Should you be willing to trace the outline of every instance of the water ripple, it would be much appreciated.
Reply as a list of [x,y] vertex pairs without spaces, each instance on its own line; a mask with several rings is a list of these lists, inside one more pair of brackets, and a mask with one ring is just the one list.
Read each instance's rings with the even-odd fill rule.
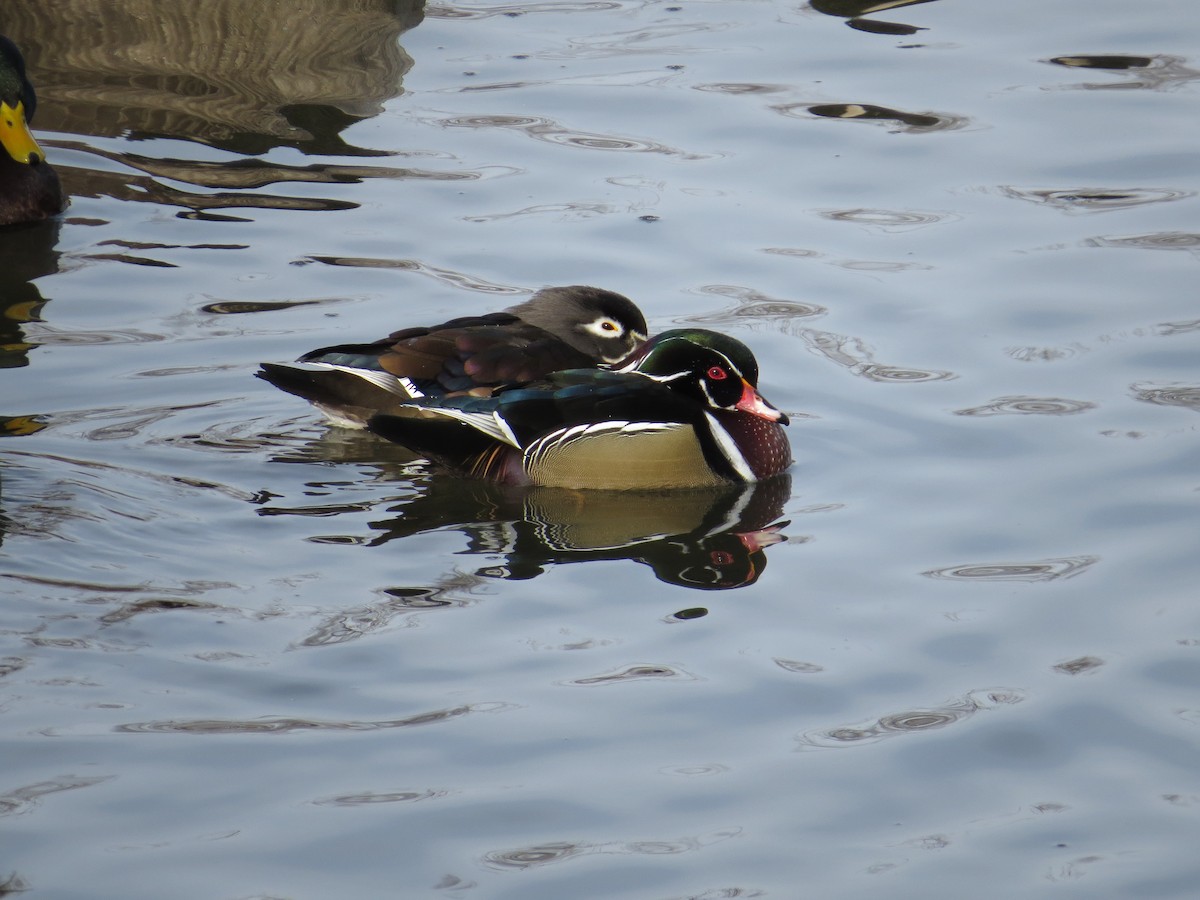
[[825,307],[815,304],[774,298],[748,287],[734,285],[713,284],[703,286],[699,289],[702,293],[730,297],[738,301],[738,306],[721,312],[686,317],[683,322],[728,325],[749,319],[754,320],[778,322],[785,325],[797,319],[819,316],[827,312]]
[[1200,411],[1200,386],[1174,385],[1161,387],[1139,384],[1130,385],[1136,400],[1157,405],[1184,407]]
[[555,204],[542,204],[528,207],[512,212],[464,217],[464,221],[483,223],[533,215],[553,215],[560,221],[571,219],[585,219],[597,215],[609,214],[618,211],[616,206],[600,203],[577,203],[566,202]]
[[110,625],[129,620],[138,614],[185,610],[223,610],[224,608],[213,603],[183,598],[168,598],[156,597],[122,605],[117,609],[103,615],[97,620],[104,625]]
[[786,671],[794,672],[804,674],[811,674],[824,671],[824,667],[817,664],[795,660],[791,660],[783,658],[774,658],[773,660],[778,666]]
[[[486,177],[481,171],[461,171],[445,172],[414,168],[318,163],[300,167],[267,162],[260,159],[239,159],[216,162],[168,158],[156,158],[124,153],[115,153],[77,141],[50,141],[51,146],[82,152],[112,161],[152,176],[212,189],[250,190],[280,183],[354,184],[373,178],[404,180],[465,181]],[[426,152],[419,155],[452,158],[449,154],[435,154]],[[388,151],[387,155],[418,155],[413,153],[395,153]]]
[[712,763],[710,764],[700,764],[673,766],[664,767],[658,770],[661,774],[680,775],[690,777],[716,775],[722,774],[729,771],[729,767],[721,764]]
[[478,292],[496,295],[516,295],[530,293],[526,289],[492,283],[480,278],[452,270],[431,266],[420,261],[409,259],[392,259],[361,257],[327,256],[313,255],[296,260],[295,265],[305,265],[313,262],[333,266],[379,269],[400,269],[419,273],[456,287]]
[[444,790],[429,790],[417,791],[369,792],[341,795],[314,801],[314,805],[325,806],[346,806],[353,807],[386,803],[409,802],[416,802],[448,796],[451,792]]
[[568,2],[568,0],[545,0],[537,2],[482,6],[457,3],[453,4],[436,3],[427,5],[425,9],[425,17],[430,18],[463,19],[481,19],[499,16],[514,18],[527,14],[538,13],[590,12],[620,9],[621,3],[616,0],[583,0],[583,2]]
[[1096,408],[1096,403],[1058,398],[1042,398],[1023,396],[999,397],[985,405],[954,411],[955,415],[969,416],[1024,415],[1070,415]]
[[29,343],[41,346],[67,345],[76,346],[110,344],[129,344],[159,342],[167,339],[167,335],[146,332],[133,329],[73,331],[58,329],[43,323],[30,323],[25,327]]
[[954,372],[884,365],[874,362],[872,353],[861,339],[812,329],[804,329],[797,332],[813,349],[831,361],[848,369],[851,373],[872,381],[888,383],[916,383],[934,381],[950,380],[958,377]]
[[980,711],[1021,702],[1025,698],[1021,692],[1004,689],[975,690],[963,697],[934,708],[908,710],[883,716],[877,720],[859,724],[809,732],[800,735],[797,740],[800,750],[819,748],[826,749],[866,743],[873,743],[895,736],[938,729],[963,720]]
[[80,788],[88,787],[108,781],[115,776],[86,776],[64,775],[57,778],[20,787],[0,795],[0,817],[19,815],[31,812],[39,805],[40,798],[49,794]]
[[1170,336],[1192,332],[1200,330],[1200,319],[1190,320],[1175,322],[1160,323],[1157,327],[1158,334],[1165,336]]
[[1075,675],[1087,672],[1092,671],[1104,665],[1104,661],[1098,658],[1090,656],[1085,656],[1063,662],[1053,666],[1054,670],[1064,674]]
[[1096,556],[1082,555],[1078,556],[1026,562],[969,564],[925,571],[923,575],[934,578],[951,580],[1008,582],[1013,581],[1038,582],[1067,579],[1080,574],[1099,560]]
[[714,83],[693,85],[694,89],[701,91],[736,95],[748,94],[777,93],[787,89],[786,85],[743,82],[720,82]]
[[519,130],[536,139],[555,144],[583,149],[664,154],[690,160],[709,159],[712,155],[687,152],[658,143],[624,136],[573,131],[552,120],[543,117],[508,115],[469,115],[451,117],[441,120],[440,125],[455,127],[478,128],[499,128]]
[[947,212],[920,212],[911,210],[903,211],[857,208],[845,210],[817,210],[818,215],[830,220],[858,224],[886,232],[896,232],[905,231],[940,223],[962,219],[959,215]]
[[534,868],[587,855],[604,854],[629,855],[673,855],[694,851],[714,843],[738,836],[742,828],[732,828],[695,836],[691,836],[670,840],[592,843],[586,842],[550,842],[507,850],[489,852],[483,856],[483,862],[490,867],[501,870]]
[[907,368],[874,364],[859,367],[855,373],[872,381],[908,383],[949,380],[958,377],[953,373],[948,371]]
[[576,679],[567,683],[581,685],[610,684],[638,680],[659,680],[663,679],[694,680],[694,676],[680,670],[664,665],[636,665],[613,673]]
[[1008,197],[1053,207],[1072,214],[1105,212],[1156,203],[1170,202],[1195,196],[1195,192],[1183,190],[1146,188],[1097,188],[1041,189],[1020,188],[1013,186],[1000,186],[1001,192]]
[[1024,362],[1052,362],[1070,359],[1079,354],[1088,352],[1088,348],[1080,343],[1071,346],[1055,347],[1006,347],[1004,353],[1014,360]]
[[379,603],[365,605],[340,612],[325,621],[299,642],[298,647],[316,647],[346,643],[380,631],[389,626],[397,616],[407,616],[406,627],[417,625],[415,614],[445,609],[464,608],[473,605],[476,601],[469,597],[452,596],[460,593],[468,595],[480,585],[481,579],[475,576],[462,574],[443,578],[438,585],[429,587],[392,587],[381,591],[388,598]]
[[333,721],[286,717],[267,717],[244,720],[231,719],[169,720],[129,723],[114,726],[113,730],[120,733],[248,734],[282,734],[300,731],[375,731],[385,729],[418,726],[442,722],[479,712],[492,712],[509,708],[509,704],[495,702],[473,704],[433,711],[399,719],[367,721],[357,720]]
[[1069,68],[1103,70],[1127,76],[1127,80],[1118,82],[1086,83],[1075,85],[1058,85],[1050,89],[1069,90],[1172,90],[1200,78],[1200,72],[1186,65],[1184,58],[1170,55],[1139,56],[1125,55],[1082,55],[1053,57],[1045,62]]
[[817,117],[896,124],[898,132],[921,133],[960,129],[966,126],[969,120],[962,116],[940,113],[915,113],[869,104],[848,103],[820,104],[795,103],[775,106],[776,111],[786,116],[797,118]]
[[1100,236],[1087,239],[1083,242],[1085,246],[1104,248],[1123,248],[1165,250],[1181,250],[1193,253],[1200,252],[1200,233],[1178,232],[1159,232],[1140,235],[1114,237]]

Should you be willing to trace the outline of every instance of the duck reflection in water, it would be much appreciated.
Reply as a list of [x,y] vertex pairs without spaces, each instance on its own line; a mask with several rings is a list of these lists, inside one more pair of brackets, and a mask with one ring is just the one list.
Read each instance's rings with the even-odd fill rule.
[[440,477],[429,478],[420,494],[392,509],[396,517],[370,524],[378,533],[368,544],[375,546],[419,534],[440,531],[461,531],[467,538],[467,553],[500,558],[476,571],[477,576],[513,580],[532,579],[556,564],[627,559],[649,566],[660,581],[702,591],[741,588],[755,583],[766,568],[766,548],[788,539],[781,532],[788,522],[779,520],[792,485],[786,473],[759,483],[726,485],[715,489],[662,492],[582,491],[558,488],[508,486],[474,480]]

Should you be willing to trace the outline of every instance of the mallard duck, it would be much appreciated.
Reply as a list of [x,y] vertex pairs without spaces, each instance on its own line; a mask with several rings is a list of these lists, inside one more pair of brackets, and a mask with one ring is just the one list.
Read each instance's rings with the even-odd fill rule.
[[576,285],[544,288],[527,301],[500,312],[457,318],[434,326],[406,328],[371,343],[339,345],[313,350],[290,364],[264,363],[257,375],[279,388],[308,400],[337,424],[361,427],[374,414],[413,398],[461,394],[488,395],[498,385],[535,380],[555,370],[618,362],[647,337],[646,318],[632,301],[616,292]]
[[505,483],[604,489],[652,489],[715,486],[728,482],[753,482],[782,472],[791,462],[790,447],[781,426],[789,423],[786,415],[767,402],[757,391],[758,365],[751,351],[737,339],[704,329],[674,329],[652,338],[611,369],[562,370],[532,383],[501,388],[489,397],[419,397],[367,421],[369,430],[457,471]]
[[39,221],[55,215],[63,210],[65,201],[57,173],[46,161],[45,156],[27,127],[36,110],[36,94],[26,75],[24,60],[16,45],[8,38],[0,36],[0,144],[5,152],[0,152],[0,226]]

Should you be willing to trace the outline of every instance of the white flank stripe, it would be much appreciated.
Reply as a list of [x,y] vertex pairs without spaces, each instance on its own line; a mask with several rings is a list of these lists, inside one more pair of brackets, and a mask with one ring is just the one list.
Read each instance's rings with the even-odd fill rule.
[[563,447],[578,439],[610,432],[629,434],[644,432],[667,431],[681,426],[675,423],[633,422],[617,420],[597,423],[577,425],[551,432],[534,441],[525,451],[526,460],[535,459],[553,447]]
[[435,407],[414,403],[412,404],[401,404],[401,408],[413,409],[446,417],[459,421],[503,443],[510,444],[515,447],[519,446],[507,424],[495,414],[489,412],[479,413],[473,413],[450,407]]
[[504,418],[497,412],[493,412],[492,417],[498,428],[504,436],[501,440],[520,450],[520,445],[516,437]]
[[709,424],[710,431],[723,455],[741,479],[748,482],[752,482],[756,479],[746,460],[729,434],[717,420],[705,410],[705,416]]

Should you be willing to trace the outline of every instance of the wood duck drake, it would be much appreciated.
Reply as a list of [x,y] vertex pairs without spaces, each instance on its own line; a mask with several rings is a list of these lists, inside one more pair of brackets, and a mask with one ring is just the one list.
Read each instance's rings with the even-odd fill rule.
[[0,36],[0,176],[0,226],[39,221],[54,216],[63,210],[65,202],[57,173],[46,161],[45,155],[29,131],[28,123],[32,120],[36,107],[36,93],[26,75],[24,59],[15,44],[6,37]]
[[764,400],[757,390],[758,366],[750,350],[736,339],[704,329],[675,329],[652,338],[610,370],[580,369],[556,372],[539,381],[502,388],[490,397],[426,397],[400,405],[394,413],[376,415],[367,423],[370,430],[456,470],[505,483],[603,489],[653,489],[715,486],[729,481],[752,482],[780,473],[791,463],[790,447],[781,427],[789,418]]
[[311,351],[292,364],[264,363],[257,375],[281,389],[306,399],[337,423],[361,428],[371,416],[414,398],[467,395],[488,396],[500,385],[532,381],[554,371],[618,362],[646,338],[648,330],[644,316],[632,301],[617,293],[592,287],[576,285],[544,288],[527,301],[501,312],[458,318],[434,326],[408,328],[371,343],[338,345]]

